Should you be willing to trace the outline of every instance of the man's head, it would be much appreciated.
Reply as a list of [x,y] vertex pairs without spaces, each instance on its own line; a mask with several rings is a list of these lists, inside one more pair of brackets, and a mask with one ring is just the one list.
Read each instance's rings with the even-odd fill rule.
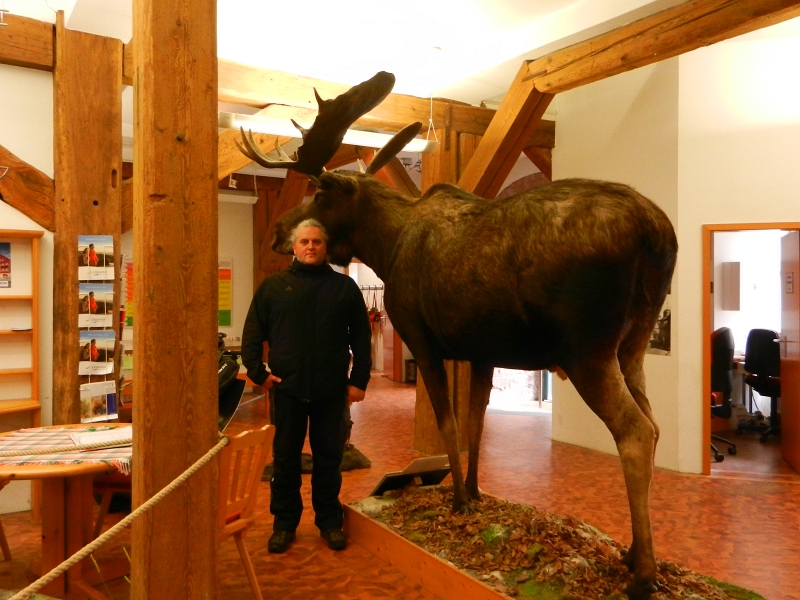
[[324,263],[326,259],[327,243],[327,234],[323,226],[317,221],[313,219],[306,219],[298,224],[293,230],[291,235],[293,252],[298,261],[311,265],[320,265]]

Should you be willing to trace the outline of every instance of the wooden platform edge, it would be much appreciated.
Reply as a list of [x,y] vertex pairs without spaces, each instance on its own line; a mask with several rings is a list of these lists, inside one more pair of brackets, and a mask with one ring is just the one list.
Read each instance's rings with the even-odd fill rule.
[[428,552],[394,532],[387,527],[349,506],[344,505],[344,528],[351,540],[392,566],[416,583],[442,600],[496,600],[507,597],[485,584],[475,579],[447,562]]

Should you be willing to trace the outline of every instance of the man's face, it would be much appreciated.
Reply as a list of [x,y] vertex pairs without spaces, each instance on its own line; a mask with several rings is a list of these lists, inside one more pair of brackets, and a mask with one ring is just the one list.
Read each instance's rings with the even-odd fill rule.
[[326,253],[326,244],[321,231],[318,227],[309,226],[299,228],[294,242],[292,246],[294,254],[299,262],[316,266],[325,263]]

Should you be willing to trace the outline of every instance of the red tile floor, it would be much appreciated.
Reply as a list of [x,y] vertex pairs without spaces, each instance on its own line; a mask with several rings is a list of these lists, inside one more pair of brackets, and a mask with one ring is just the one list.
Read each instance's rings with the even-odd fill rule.
[[[770,600],[800,599],[800,477],[781,460],[776,440],[763,445],[752,434],[737,438],[739,453],[714,466],[710,477],[656,470],[652,487],[651,508],[657,555],[709,575],[753,590]],[[618,458],[550,440],[550,417],[548,413],[513,414],[490,411],[486,419],[480,469],[481,487],[489,493],[556,513],[575,515],[624,543],[630,543],[630,519]],[[384,598],[431,599],[435,597],[406,579],[403,575],[355,544],[338,553],[328,550],[314,526],[312,511],[305,511],[295,544],[283,555],[269,555],[265,546],[272,529],[268,509],[269,487],[264,482],[259,500],[259,521],[246,538],[265,599],[361,599]],[[414,387],[395,383],[375,374],[364,402],[354,407],[353,443],[373,462],[370,469],[344,472],[342,498],[346,503],[364,498],[385,472],[399,470],[419,455],[411,450],[413,437]],[[38,554],[39,530],[30,523],[29,512],[2,516],[14,558],[10,563],[0,562],[0,587],[8,589],[25,586],[29,576],[27,565]],[[234,600],[253,597],[232,539],[222,544],[219,554],[219,597]],[[263,399],[243,405],[229,429],[233,434],[266,422]],[[123,579],[107,583],[104,591],[114,598],[128,598],[128,588]],[[105,555],[118,554],[121,543],[129,547],[127,535],[111,542]],[[309,476],[304,476],[304,502],[310,507]]]

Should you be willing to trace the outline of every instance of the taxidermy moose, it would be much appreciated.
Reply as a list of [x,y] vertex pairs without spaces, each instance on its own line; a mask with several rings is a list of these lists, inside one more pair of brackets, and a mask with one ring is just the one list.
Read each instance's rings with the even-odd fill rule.
[[[425,383],[450,460],[454,489],[453,511],[471,510],[471,501],[479,499],[478,466],[480,440],[495,367],[561,370],[568,376],[585,402],[605,422],[617,445],[629,497],[633,540],[624,560],[634,576],[626,592],[630,598],[647,598],[655,589],[656,567],[649,516],[649,493],[658,429],[645,393],[644,354],[669,287],[677,254],[677,241],[669,219],[656,205],[625,185],[589,180],[561,180],[503,200],[485,200],[446,183],[434,185],[418,200],[405,198],[373,177],[420,129],[420,123],[408,126],[377,154],[365,172],[325,172],[324,166],[341,143],[346,128],[390,94],[395,76],[382,72],[331,101],[318,98],[319,113],[312,128],[303,131],[304,142],[292,160],[277,147],[281,160],[270,160],[242,129],[243,153],[264,167],[289,168],[308,175],[318,188],[312,198],[281,216],[276,225],[272,248],[278,253],[291,253],[288,232],[304,218],[315,218],[327,229],[329,261],[346,266],[354,256],[372,268],[385,284],[384,303],[393,323],[414,356]],[[469,460],[465,482],[460,464],[455,419],[447,388],[444,359],[469,360],[472,368],[468,425]]]

